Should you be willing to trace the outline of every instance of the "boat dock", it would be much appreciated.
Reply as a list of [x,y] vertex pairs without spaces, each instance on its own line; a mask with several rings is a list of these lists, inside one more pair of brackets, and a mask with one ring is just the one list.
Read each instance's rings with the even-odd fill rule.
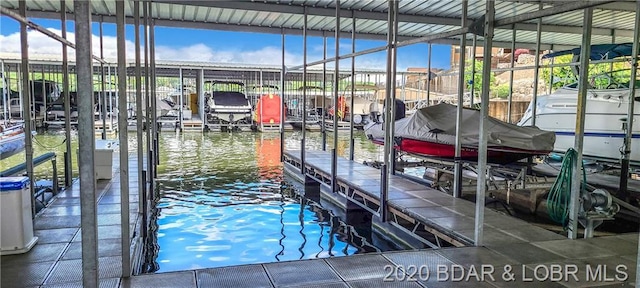
[[[527,285],[533,287],[580,287],[608,284],[632,288],[636,267],[638,234],[634,233],[586,239],[572,240],[518,220],[508,219],[509,223],[503,223],[507,216],[486,211],[485,235],[487,242],[486,247],[453,247],[434,249],[372,253],[342,257],[236,266],[155,274],[146,274],[124,278],[120,278],[120,239],[119,168],[115,160],[113,179],[98,181],[99,270],[101,287],[308,287],[316,285],[324,287],[493,287],[509,287]],[[36,217],[34,229],[40,241],[29,253],[1,257],[2,287],[82,287],[79,186],[76,181],[72,187],[62,192]],[[422,186],[400,177],[392,177],[394,188],[389,197],[391,206],[407,215],[465,242],[471,240],[473,231],[467,228],[474,222],[468,215],[471,203]],[[374,194],[377,183],[376,169],[340,158],[338,168],[341,185],[357,186],[360,194]],[[137,173],[130,175],[131,227],[133,233],[139,215],[137,207]],[[318,173],[331,162],[325,161],[327,152],[307,151],[307,166]],[[544,272],[555,267],[578,270],[568,270],[568,282]],[[296,162],[300,151],[288,151],[286,155],[287,163]],[[133,158],[130,162],[130,171],[136,171],[136,162]],[[505,269],[512,269],[513,274],[504,274]],[[359,181],[367,181],[371,184],[355,184]],[[376,196],[367,196],[374,201]],[[588,269],[596,274],[588,274]]]
[[[55,196],[51,203],[37,214],[34,221],[34,234],[38,239],[37,243],[28,253],[4,256],[0,258],[2,275],[0,287],[82,287],[82,259],[81,234],[80,185],[79,181],[75,181],[71,186]],[[119,287],[121,272],[121,248],[120,181],[118,153],[114,153],[113,177],[109,180],[98,180],[96,186],[98,237],[98,256],[101,287]],[[139,229],[135,229],[139,219],[138,198],[138,174],[132,172],[129,176],[130,206],[130,229],[133,239],[137,237]],[[130,157],[129,166],[129,171],[137,171],[137,159]],[[135,251],[142,248],[133,241],[131,251]],[[139,251],[133,253],[132,262],[136,263],[136,255]]]

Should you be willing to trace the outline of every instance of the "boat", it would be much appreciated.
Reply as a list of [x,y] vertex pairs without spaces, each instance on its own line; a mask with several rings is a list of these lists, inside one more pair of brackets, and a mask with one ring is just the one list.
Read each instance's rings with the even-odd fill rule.
[[[629,69],[624,71],[612,71],[597,75],[590,76],[586,99],[583,148],[582,153],[585,158],[603,162],[618,163],[622,157],[623,144],[626,131],[626,124],[630,102],[634,105],[634,121],[631,146],[630,163],[634,166],[640,166],[640,96],[640,80],[630,81],[629,76]],[[575,146],[576,113],[578,90],[578,83],[572,83],[555,91],[554,93],[537,97],[535,124],[539,128],[556,132],[556,142],[553,150],[558,153],[563,153]],[[598,60],[631,55],[632,43],[616,44],[592,45],[591,60]],[[533,100],[517,125],[531,125],[533,121]],[[549,58],[561,55],[574,54],[574,61],[578,59],[575,56],[580,54],[580,48],[570,50],[554,52],[543,57]],[[629,100],[630,85],[635,85],[635,98],[633,102]]]
[[[398,151],[420,156],[443,159],[455,159],[456,122],[457,106],[445,103],[421,108],[408,117],[400,119],[395,121],[394,146]],[[523,127],[501,121],[492,117],[488,117],[488,141],[487,162],[499,164],[509,164],[528,157],[547,154],[552,151],[555,139],[555,133],[534,127]],[[480,112],[479,110],[464,107],[461,125],[461,159],[467,161],[477,161],[478,155]],[[374,143],[384,146],[384,136],[383,123],[370,123],[364,127],[366,136]]]
[[24,127],[22,123],[16,123],[12,124],[4,123],[0,125],[0,159],[5,159],[18,153],[24,150],[25,146],[25,138]]
[[252,111],[252,107],[246,95],[245,83],[229,81],[206,81],[211,84],[211,97],[207,100],[208,108],[208,114],[211,123],[220,124],[251,124]]
[[[345,95],[338,97],[338,115],[339,119],[343,119],[349,122],[351,118],[350,114],[353,113],[354,124],[359,125],[365,125],[372,122],[379,117],[380,117],[381,113],[380,105],[377,101],[377,92],[380,88],[374,85],[356,84],[353,88],[354,92],[353,107],[351,107],[351,98],[350,96],[351,86],[346,87],[347,92],[344,92]],[[331,105],[329,109],[329,115],[334,116],[334,109]]]

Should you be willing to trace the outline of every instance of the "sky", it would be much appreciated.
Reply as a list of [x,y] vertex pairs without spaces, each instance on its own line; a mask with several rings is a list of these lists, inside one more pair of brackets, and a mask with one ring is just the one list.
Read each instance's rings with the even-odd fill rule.
[[[195,61],[199,62],[256,64],[263,65],[281,65],[281,35],[272,34],[174,28],[156,26],[156,60]],[[411,46],[399,47],[397,55],[398,71],[405,71],[410,67],[427,67],[428,44],[416,44]],[[0,16],[0,52],[20,53],[19,22],[5,16]],[[60,55],[62,50],[60,43],[36,31],[29,30],[29,54],[48,54]],[[302,36],[287,35],[285,39],[285,65],[290,66],[301,65],[303,61],[303,43]],[[356,68],[382,70],[386,69],[386,51],[356,57]],[[116,24],[104,23],[103,28],[104,54],[107,59],[116,59]],[[433,44],[432,67],[446,69],[450,68],[450,46]],[[307,62],[321,60],[323,52],[323,41],[321,37],[307,37]],[[134,27],[128,24],[126,28],[127,58],[134,59]],[[59,20],[39,19],[30,20],[60,35],[61,24]],[[356,51],[377,47],[385,45],[385,41],[356,40]],[[94,53],[99,56],[99,23],[93,23],[92,28]],[[348,38],[340,39],[340,54],[351,53],[352,45],[349,32]],[[327,57],[335,56],[335,38],[327,37]],[[75,43],[74,26],[73,21],[67,21],[68,40]],[[350,60],[340,61],[341,69],[351,69]],[[75,52],[70,49],[70,56]],[[333,68],[333,63],[327,66]]]

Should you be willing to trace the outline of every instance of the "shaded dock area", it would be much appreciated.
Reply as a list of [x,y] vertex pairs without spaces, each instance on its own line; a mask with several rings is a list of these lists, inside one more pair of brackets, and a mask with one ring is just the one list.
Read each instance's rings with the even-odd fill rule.
[[[455,246],[470,246],[474,244],[475,214],[475,203],[462,199],[457,199],[452,196],[417,183],[400,176],[394,175],[389,179],[391,185],[388,196],[389,202],[390,223],[411,232],[423,230]],[[368,210],[373,214],[379,213],[380,207],[380,170],[342,158],[338,156],[337,175],[338,193],[359,206]],[[540,241],[566,239],[563,236],[485,207],[484,230],[484,240],[486,245],[525,243]],[[329,152],[321,151],[306,151],[305,158],[307,169],[306,175],[330,186],[331,180],[331,156]],[[300,150],[285,151],[285,162],[291,175],[291,170],[300,171]]]
[[[58,194],[47,207],[42,210],[35,218],[34,225],[34,234],[39,238],[37,243],[29,252],[22,254],[2,256],[0,260],[1,264],[1,287],[82,287],[82,259],[80,191],[80,184],[77,179],[71,186]],[[98,180],[96,188],[97,208],[99,277],[101,287],[116,287],[120,284],[121,272],[121,234],[120,179],[118,153],[114,153],[113,170],[113,177],[109,180]],[[136,237],[136,226],[138,222],[138,178],[137,173],[129,173],[130,207],[130,230],[132,234],[132,239]],[[137,159],[132,157],[129,161],[129,171],[137,171]],[[132,252],[136,246],[132,243]]]

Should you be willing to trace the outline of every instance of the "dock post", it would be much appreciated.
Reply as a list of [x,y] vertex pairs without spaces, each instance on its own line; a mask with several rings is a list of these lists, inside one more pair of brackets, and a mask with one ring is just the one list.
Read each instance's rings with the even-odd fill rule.
[[[337,184],[337,149],[333,148],[331,151],[332,153],[332,159],[331,164],[332,162],[331,171],[331,181],[332,191],[333,193],[337,193],[338,189]],[[304,174],[304,169],[303,172]]]
[[142,170],[142,189],[139,194],[139,200],[141,203],[142,210],[141,211],[142,217],[141,215],[142,221],[141,219],[142,224],[140,226],[140,234],[142,235],[142,239],[146,239],[147,237],[148,210],[147,203],[147,177],[146,170]]
[[491,71],[491,61],[486,60],[491,58],[492,42],[494,34],[495,6],[495,1],[486,1],[486,6],[484,36],[483,66],[482,75],[483,79],[482,83],[481,104],[481,118],[479,126],[480,135],[478,149],[478,174],[476,191],[474,244],[476,246],[482,246],[484,243],[484,224],[485,196],[487,187],[486,183],[487,175],[487,160],[488,132],[489,118],[488,111],[490,84],[489,78]]
[[305,174],[304,177],[304,197],[309,199],[315,202],[320,203],[321,193],[320,187],[320,183],[314,179],[310,177]]
[[568,238],[572,239],[576,239],[578,235],[578,220],[580,206],[582,175],[582,165],[583,155],[585,119],[587,95],[587,89],[589,81],[588,73],[590,61],[593,8],[584,8],[583,29],[583,35],[580,58],[580,66],[578,84],[578,91],[576,117],[576,123],[574,145],[577,155],[577,160],[573,163],[571,179],[571,192],[569,217]]
[[[64,155],[65,183],[65,187],[71,187],[73,175],[72,162],[71,133],[70,117],[65,117],[65,143],[66,149]],[[62,66],[63,88],[62,86],[63,94],[65,115],[71,115],[69,87],[69,75],[67,46],[62,43]],[[67,21],[66,12],[66,7],[65,0],[61,0],[60,5],[61,9],[60,13],[61,27],[61,36],[66,39],[66,19]]]
[[98,287],[98,277],[99,268],[98,257],[98,238],[96,190],[95,157],[95,123],[94,116],[93,75],[91,32],[91,4],[87,1],[74,1],[75,29],[77,86],[78,96],[78,161],[80,174],[81,208],[82,268],[82,277],[83,287]]
[[[29,69],[28,48],[27,25],[21,22],[20,27],[21,56],[22,88],[22,108],[24,123],[26,172],[29,179],[32,210],[32,217],[35,217],[35,197],[33,171],[33,156],[32,135],[31,133],[33,124],[31,118],[31,91],[29,83]],[[22,17],[26,18],[26,5],[25,1],[19,1],[19,10]]]
[[52,167],[52,186],[53,194],[54,196],[58,194],[58,181],[57,164],[56,157],[53,157],[51,161]]
[[[452,195],[453,197],[457,198],[461,197],[462,191],[462,181],[461,183],[462,176],[461,147],[461,132],[464,97],[464,90],[465,84],[464,79],[465,73],[466,43],[466,34],[462,34],[460,42],[460,54],[458,88],[456,122],[456,129],[454,163],[454,179]],[[467,22],[468,1],[464,0],[462,3],[461,26],[466,28]]]
[[381,169],[381,185],[380,206],[380,217],[382,222],[387,222],[387,209],[388,193],[388,189],[384,189],[388,187],[388,181],[387,166],[386,164],[382,164]]
[[117,44],[117,61],[118,97],[119,114],[118,118],[119,144],[120,193],[121,217],[121,277],[126,278],[131,277],[130,244],[130,230],[129,226],[130,220],[129,209],[129,173],[128,140],[127,125],[128,127],[127,114],[127,73],[126,69],[125,18],[125,6],[123,1],[116,1],[116,24]]
[[[621,170],[619,196],[623,201],[628,201],[628,183],[631,149],[631,145],[633,134],[634,103],[636,91],[634,85],[629,85],[629,104],[626,123],[626,128],[624,140]],[[636,10],[634,40],[632,47],[632,51],[636,51],[640,48],[638,43],[640,40],[640,13],[638,9],[640,9],[640,2],[636,2]],[[630,83],[633,83],[637,76],[638,62],[637,57],[633,58],[630,79]]]

